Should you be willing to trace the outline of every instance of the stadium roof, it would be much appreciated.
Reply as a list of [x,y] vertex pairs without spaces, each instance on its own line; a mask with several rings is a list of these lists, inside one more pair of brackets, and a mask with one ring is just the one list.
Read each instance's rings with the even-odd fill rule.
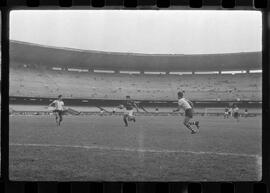
[[145,71],[176,71],[174,72],[183,71],[204,71],[233,70],[261,69],[262,57],[260,52],[252,52],[217,54],[174,55],[150,54],[123,53],[81,50],[65,48],[45,46],[36,44],[16,41],[10,41],[10,60],[12,66],[12,62],[41,65],[51,67],[83,68],[105,70],[122,70]]

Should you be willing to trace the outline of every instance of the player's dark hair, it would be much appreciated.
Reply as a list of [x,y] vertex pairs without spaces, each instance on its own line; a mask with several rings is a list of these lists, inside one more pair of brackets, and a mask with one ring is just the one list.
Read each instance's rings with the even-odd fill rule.
[[183,97],[183,93],[180,91],[177,93],[179,98],[180,96],[182,98]]
[[62,95],[58,95],[58,98],[62,97]]

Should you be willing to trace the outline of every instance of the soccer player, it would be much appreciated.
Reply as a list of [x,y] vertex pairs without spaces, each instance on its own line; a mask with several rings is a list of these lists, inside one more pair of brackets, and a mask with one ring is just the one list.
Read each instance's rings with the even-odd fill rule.
[[155,109],[156,114],[160,113],[159,112],[159,108],[157,106]]
[[133,108],[137,108],[136,109],[138,112],[138,107],[134,101],[132,100],[131,100],[130,96],[126,96],[126,100],[123,105],[120,105],[119,108],[125,108],[125,111],[123,116],[123,120],[125,124],[126,127],[128,127],[128,121],[131,121],[136,122],[135,116],[133,114]]
[[233,108],[231,106],[228,111],[229,116],[232,117],[233,115]]
[[195,125],[198,131],[199,129],[199,121],[194,121],[190,122],[190,121],[193,117],[193,103],[187,99],[183,98],[183,92],[178,92],[178,107],[175,111],[174,109],[173,112],[180,111],[181,108],[183,108],[185,112],[185,117],[183,123],[190,131],[191,129],[191,134],[193,134],[197,133],[197,131],[193,129],[191,125]]
[[238,123],[239,121],[239,109],[236,105],[235,103],[233,106],[233,116],[237,121]]
[[52,111],[54,112],[56,116],[56,120],[57,126],[61,126],[60,125],[63,120],[64,104],[63,100],[62,99],[62,95],[59,95],[58,98],[48,105],[48,107],[54,106],[55,109]]
[[15,112],[14,111],[10,106],[9,108],[9,115],[11,115]]
[[229,117],[229,111],[228,107],[225,107],[224,118],[224,119],[228,119]]
[[246,119],[248,116],[248,109],[246,108],[244,112],[244,115]]
[[103,116],[104,112],[104,110],[102,109],[100,109],[100,116]]

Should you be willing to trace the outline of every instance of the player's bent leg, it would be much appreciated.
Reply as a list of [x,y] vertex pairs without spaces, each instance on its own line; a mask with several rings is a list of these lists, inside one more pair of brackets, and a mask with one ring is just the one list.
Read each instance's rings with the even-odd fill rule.
[[[199,121],[189,121],[189,123],[188,121],[189,125],[195,125],[198,130],[199,128]],[[191,119],[191,117],[188,118]]]
[[199,122],[200,121],[195,121],[195,126],[197,127],[198,131],[200,127]]
[[190,126],[191,125],[195,125],[196,123],[196,121],[189,121]]
[[136,121],[135,116],[131,115],[129,115],[129,120],[135,122]]
[[191,119],[189,117],[185,117],[183,124],[190,130],[191,130],[192,135],[193,134],[196,133],[195,130],[194,131],[190,125],[189,120]]
[[123,121],[124,121],[126,128],[128,125],[128,121],[127,120],[128,116],[125,114],[123,117]]
[[62,122],[63,118],[62,114],[63,113],[59,112],[59,126],[61,122]]
[[127,116],[127,120],[130,121],[131,121],[131,118],[128,114]]
[[59,112],[57,112],[55,113],[56,117],[56,121],[58,127],[59,125],[60,119]]
[[184,125],[188,125],[189,123],[189,118],[187,117],[185,117],[183,123]]

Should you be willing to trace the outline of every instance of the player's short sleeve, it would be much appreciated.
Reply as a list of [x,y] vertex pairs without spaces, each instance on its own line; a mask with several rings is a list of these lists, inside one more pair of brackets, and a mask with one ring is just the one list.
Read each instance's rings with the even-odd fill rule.
[[191,107],[193,107],[193,104],[190,100],[186,100]]

